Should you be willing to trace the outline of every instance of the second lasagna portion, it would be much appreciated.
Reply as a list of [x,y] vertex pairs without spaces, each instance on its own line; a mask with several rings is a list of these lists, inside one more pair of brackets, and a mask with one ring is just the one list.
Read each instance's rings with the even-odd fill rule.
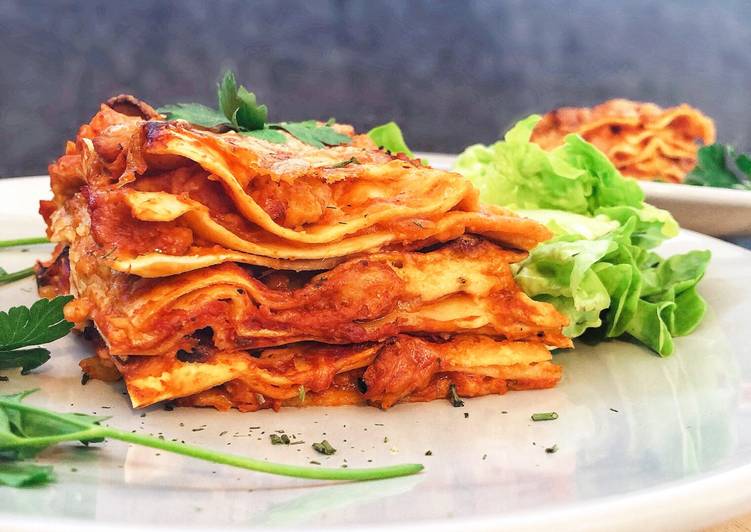
[[290,137],[282,144],[230,132],[220,133],[177,121],[170,122],[133,97],[110,99],[50,168],[53,200],[41,203],[51,239],[59,244],[56,255],[38,274],[42,294],[71,293],[76,297],[66,308],[66,318],[76,322],[95,346],[96,356],[81,362],[85,372],[103,379],[124,378],[134,407],[179,399],[180,404],[247,410],[321,404],[370,404],[387,408],[400,401],[424,401],[448,396],[450,392],[470,396],[552,386],[560,379],[560,368],[551,362],[550,348],[571,346],[562,332],[567,320],[549,304],[532,301],[517,287],[508,265],[526,258],[526,251],[550,236],[544,227],[504,209],[482,205],[472,184],[459,174],[441,171],[378,149],[367,136],[355,135],[348,126],[335,126],[352,139],[348,144],[317,149]]
[[681,182],[689,171],[696,165],[699,143],[710,144],[715,141],[715,129],[713,121],[698,110],[685,104],[665,109],[651,103],[636,102],[623,99],[613,99],[590,108],[579,108],[563,107],[547,113],[535,128],[532,140],[548,151],[562,144],[566,135],[576,133],[605,153],[622,174],[639,179]]

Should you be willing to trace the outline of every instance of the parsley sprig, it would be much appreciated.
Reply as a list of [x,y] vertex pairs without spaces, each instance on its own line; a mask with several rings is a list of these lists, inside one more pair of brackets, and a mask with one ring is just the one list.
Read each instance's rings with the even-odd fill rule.
[[751,156],[736,151],[732,146],[716,143],[712,145],[699,148],[696,167],[685,177],[684,184],[746,190],[751,190]]
[[[108,418],[82,414],[57,412],[33,406],[22,401],[35,390],[11,395],[0,395],[0,459],[0,484],[10,475],[18,473],[17,468],[33,464],[18,462],[33,457],[46,448],[63,442],[78,441],[85,444],[102,442],[107,438],[158,449],[207,461],[255,471],[299,478],[354,481],[382,479],[415,474],[423,469],[422,464],[404,464],[380,468],[340,469],[287,465],[230,454],[137,433],[124,431],[101,424]],[[36,483],[52,480],[51,471],[45,476],[39,471],[31,468],[29,473],[37,476]],[[18,479],[16,475],[9,485],[23,486],[28,485]],[[15,470],[9,472],[5,468],[9,466]]]
[[40,299],[30,307],[20,306],[11,308],[7,311],[0,311],[0,369],[21,368],[24,374],[44,364],[50,358],[48,349],[38,347],[34,347],[54,341],[68,334],[73,324],[65,320],[63,313],[63,306],[71,300],[73,296],[59,296],[52,300]]
[[251,136],[274,143],[284,143],[287,139],[282,130],[303,142],[318,148],[349,143],[351,139],[346,135],[341,134],[331,127],[333,120],[322,125],[314,120],[295,122],[282,122],[274,123],[268,122],[268,107],[258,103],[255,94],[249,91],[242,85],[238,86],[233,72],[227,71],[218,85],[218,110],[197,103],[182,103],[166,105],[157,110],[169,120],[182,119],[197,125],[210,128],[222,126],[227,127],[243,135]]
[[13,462],[0,460],[0,485],[15,487],[30,487],[45,484],[54,480],[54,474],[52,466],[42,465],[26,462]]

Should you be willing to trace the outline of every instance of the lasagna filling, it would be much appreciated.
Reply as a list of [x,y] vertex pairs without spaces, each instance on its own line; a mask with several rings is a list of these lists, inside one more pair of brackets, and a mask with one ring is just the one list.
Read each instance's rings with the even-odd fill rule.
[[369,138],[338,126],[352,137],[349,144],[315,149],[291,137],[283,144],[166,121],[144,103],[129,115],[111,101],[79,133],[61,158],[49,167],[54,198],[41,204],[51,240],[60,243],[53,258],[38,270],[40,294],[74,294],[64,313],[92,343],[95,355],[80,363],[86,374],[109,381],[123,377],[135,408],[173,399],[184,405],[251,410],[309,405],[368,404],[386,408],[403,401],[425,401],[448,396],[449,388],[466,397],[553,386],[560,379],[560,368],[551,361],[550,348],[572,345],[561,332],[567,321],[551,305],[531,300],[516,285],[509,265],[526,257],[526,251],[550,236],[545,227],[505,210],[480,204],[471,183],[458,174],[437,170],[378,149]]

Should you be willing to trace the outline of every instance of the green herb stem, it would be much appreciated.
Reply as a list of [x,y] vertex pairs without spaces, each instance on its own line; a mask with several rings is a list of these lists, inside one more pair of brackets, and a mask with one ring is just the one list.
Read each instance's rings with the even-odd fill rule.
[[110,427],[103,427],[102,436],[140,445],[146,446],[211,462],[233,466],[254,471],[293,477],[313,479],[332,480],[354,480],[352,481],[383,479],[409,475],[417,473],[424,469],[423,464],[404,464],[380,468],[348,469],[319,468],[313,467],[278,464],[236,455],[232,455],[140,434],[121,431]]
[[[13,399],[8,399],[8,396],[0,396],[0,407],[9,407],[16,410],[23,411],[43,417],[48,418],[62,415],[55,412],[51,412],[42,408],[33,406]],[[87,431],[91,429],[96,429],[105,428],[98,425],[92,426],[91,422],[84,419],[79,420],[74,417],[66,417],[66,421],[71,424],[81,428],[80,432]],[[23,393],[23,397],[27,396],[38,391],[41,388],[36,388]],[[25,438],[36,441],[33,445],[37,445],[41,437]],[[74,433],[68,433],[62,435],[69,435]],[[80,438],[71,438],[75,440]],[[19,444],[14,444],[14,446]]]
[[42,447],[70,441],[74,441],[91,442],[105,437],[107,427],[98,426],[79,431],[50,436],[45,436],[31,437],[20,439],[12,443],[13,448],[29,448]]
[[337,163],[326,168],[333,169],[342,168],[347,166],[350,164],[360,164],[357,158],[355,157],[351,157],[350,159]]
[[[55,435],[34,437],[17,437],[7,446],[0,445],[0,450],[15,448],[43,448],[47,446],[68,441],[94,442],[109,438],[158,449],[215,463],[223,464],[259,472],[310,479],[356,481],[384,479],[415,474],[425,469],[422,464],[404,464],[380,468],[346,469],[321,468],[279,464],[220,452],[136,433],[127,432],[106,426],[92,424],[88,416],[77,419],[72,415],[64,415],[66,423],[82,429]],[[55,419],[59,414],[13,400],[0,397],[0,405],[29,413],[39,417]]]
[[453,407],[463,407],[464,403],[459,396],[456,390],[456,386],[452,383],[449,388],[449,400]]
[[317,442],[312,444],[312,448],[318,452],[325,455],[332,455],[336,453],[336,449],[325,439],[321,442]]
[[545,412],[543,413],[535,413],[531,415],[531,419],[536,422],[539,421],[543,421],[554,420],[558,419],[558,414],[555,412]]
[[15,272],[0,274],[0,284],[8,283],[28,277],[34,274],[34,267],[30,267]]
[[25,245],[44,244],[51,243],[46,237],[30,237],[26,238],[7,240],[0,240],[0,248],[12,247],[16,247]]

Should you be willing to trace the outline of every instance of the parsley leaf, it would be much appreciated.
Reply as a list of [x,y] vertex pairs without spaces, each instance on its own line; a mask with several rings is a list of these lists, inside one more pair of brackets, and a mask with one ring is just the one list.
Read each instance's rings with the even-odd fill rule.
[[697,163],[693,170],[686,176],[684,183],[694,185],[726,188],[745,189],[751,190],[751,158],[744,154],[737,154],[732,146],[716,143],[712,145],[700,148],[697,157]]
[[108,417],[74,413],[53,413],[49,417],[43,410],[32,407],[23,403],[24,399],[38,390],[29,390],[20,393],[9,395],[0,395],[0,458],[14,460],[31,458],[58,441],[79,441],[83,443],[98,443],[103,441],[104,435],[99,432],[105,429],[98,424]]
[[6,462],[28,458],[55,444],[71,441],[79,441],[85,443],[98,443],[107,438],[158,449],[212,462],[260,472],[303,478],[338,480],[373,480],[415,474],[424,468],[419,464],[408,464],[368,469],[349,469],[319,468],[278,464],[244,456],[232,455],[217,451],[193,446],[176,441],[121,430],[100,424],[107,418],[82,414],[57,412],[23,403],[24,399],[35,390],[12,395],[0,395],[0,458],[7,461],[0,463],[0,480],[14,486],[22,486],[51,479],[51,470],[36,470],[37,477],[29,476],[36,471],[29,464]]
[[8,369],[21,367],[22,374],[26,374],[30,371],[40,366],[50,359],[50,357],[48,349],[38,347],[30,349],[14,351],[0,351],[0,369]]
[[63,313],[63,306],[74,298],[71,296],[59,296],[52,300],[42,299],[37,301],[30,307],[18,306],[5,311],[0,311],[0,350],[7,351],[51,342],[65,336],[70,330],[73,324],[65,320]]
[[48,483],[54,480],[54,475],[52,466],[37,465],[32,463],[19,462],[11,462],[0,459],[0,485],[19,488],[22,487],[30,487]]
[[751,179],[751,157],[745,154],[740,154],[742,155],[737,156],[735,160],[736,165],[738,169],[746,175],[748,179]]
[[319,148],[347,143],[351,140],[348,136],[337,132],[331,127],[327,125],[319,125],[313,120],[299,122],[284,122],[276,124],[272,124],[272,127],[283,129],[301,141],[312,146]]
[[204,105],[195,103],[180,103],[162,106],[156,110],[165,116],[169,120],[181,119],[197,125],[210,128],[229,123],[230,121],[224,115],[213,109]]
[[15,367],[21,367],[24,374],[41,365],[49,359],[49,351],[43,348],[35,348],[16,351],[18,349],[48,343],[63,337],[69,332],[73,324],[65,320],[63,313],[63,306],[71,300],[73,296],[61,296],[52,300],[40,299],[30,307],[18,306],[5,311],[0,311],[0,369],[7,369]]
[[243,135],[250,136],[274,143],[286,143],[287,138],[284,134],[279,131],[272,129],[266,128],[253,131],[241,131],[240,133]]
[[266,105],[258,104],[255,94],[249,91],[242,85],[238,86],[234,73],[227,70],[218,84],[217,94],[219,111],[200,104],[186,104],[182,103],[160,107],[158,111],[166,116],[167,120],[182,119],[200,126],[211,127],[226,125],[240,134],[250,136],[274,143],[284,143],[288,138],[278,130],[284,130],[303,142],[319,148],[347,143],[351,140],[348,136],[339,133],[331,127],[332,119],[322,126],[313,120],[297,122],[268,123],[268,109]]
[[237,92],[237,98],[239,106],[232,116],[232,120],[235,125],[245,130],[250,131],[259,130],[263,129],[267,119],[268,111],[266,106],[257,104],[255,95],[251,93],[241,85]]
[[251,93],[243,86],[238,86],[233,72],[227,70],[218,86],[218,101],[220,110],[236,129],[243,131],[263,130],[267,119],[268,111],[266,106],[257,104],[255,94]]
[[217,93],[220,110],[226,118],[232,118],[240,105],[237,98],[237,90],[238,90],[235,77],[233,71],[226,71],[221,81],[218,85]]

